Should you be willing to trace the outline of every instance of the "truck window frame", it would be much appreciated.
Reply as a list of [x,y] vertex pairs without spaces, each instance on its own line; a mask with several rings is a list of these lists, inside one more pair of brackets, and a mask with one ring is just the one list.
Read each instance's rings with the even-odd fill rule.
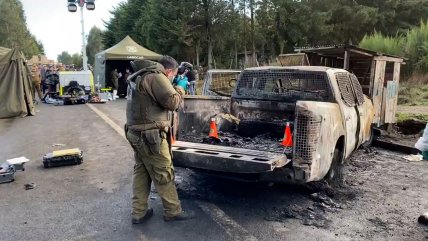
[[[307,100],[305,99],[297,100],[294,102],[301,101],[312,101],[323,102],[332,103],[336,102],[335,99],[335,95],[333,87],[331,83],[331,79],[330,79],[328,74],[324,71],[307,70],[293,69],[285,69],[291,71],[289,72],[305,73],[305,72],[309,73],[313,72],[318,74],[322,74],[325,78],[326,84],[327,86],[328,96],[329,97],[324,100]],[[266,101],[276,101],[290,103],[293,101],[291,100],[279,100],[266,98],[258,97],[260,96],[254,97],[242,96],[237,93],[240,82],[246,71],[246,70],[243,70],[240,74],[234,90],[231,97],[233,99],[249,100]],[[272,70],[276,70],[274,69],[269,69],[265,70],[262,71]],[[249,71],[256,71],[254,70],[247,70]]]
[[359,106],[363,105],[365,101],[365,100],[361,84],[359,83],[358,78],[354,75],[355,74],[349,73],[349,78],[350,78],[354,93],[356,100],[356,104]]
[[344,104],[349,107],[353,107],[357,105],[355,92],[353,86],[351,79],[348,73],[346,72],[336,72],[335,75],[336,81],[338,85],[340,94],[341,95],[341,99]]

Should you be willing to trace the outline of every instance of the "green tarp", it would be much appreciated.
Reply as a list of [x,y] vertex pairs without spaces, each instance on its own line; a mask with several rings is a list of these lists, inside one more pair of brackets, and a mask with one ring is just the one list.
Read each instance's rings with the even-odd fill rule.
[[6,48],[2,47],[0,47],[0,58],[4,55],[8,53],[11,49]]
[[21,117],[35,114],[33,102],[32,91],[31,73],[30,70],[26,65],[24,55],[17,49],[12,49],[12,50],[0,47],[0,118],[4,118]]
[[95,84],[105,88],[106,82],[106,76],[108,76],[112,70],[110,64],[116,61],[130,61],[140,59],[159,60],[161,55],[145,48],[136,43],[131,37],[127,36],[114,46],[95,55]]
[[131,37],[127,36],[114,46],[95,55],[98,56],[102,54],[105,60],[130,60],[146,58],[147,59],[155,59],[160,57],[161,55],[145,48],[136,43]]

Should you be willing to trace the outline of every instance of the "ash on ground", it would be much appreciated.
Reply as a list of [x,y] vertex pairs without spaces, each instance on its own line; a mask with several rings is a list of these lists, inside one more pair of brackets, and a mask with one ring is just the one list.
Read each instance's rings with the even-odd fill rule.
[[318,182],[316,183],[312,183],[299,186],[299,192],[305,193],[301,198],[297,204],[275,206],[265,212],[268,214],[263,218],[268,221],[285,222],[290,219],[294,219],[301,220],[302,224],[308,226],[315,226],[313,227],[328,229],[332,222],[328,217],[328,213],[335,213],[339,212],[344,208],[348,206],[348,201],[352,199],[351,195],[349,195],[350,190],[342,189],[332,189],[326,184],[322,182]]

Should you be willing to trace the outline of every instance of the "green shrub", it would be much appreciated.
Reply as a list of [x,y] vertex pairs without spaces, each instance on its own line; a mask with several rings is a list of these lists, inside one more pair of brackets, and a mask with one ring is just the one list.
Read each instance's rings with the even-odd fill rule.
[[402,54],[402,48],[404,40],[404,38],[400,35],[393,37],[384,36],[380,33],[376,32],[374,34],[370,35],[366,35],[360,43],[359,46],[370,50],[398,56]]
[[414,27],[408,31],[404,36],[400,35],[392,36],[385,36],[380,33],[376,32],[370,35],[366,35],[360,43],[360,47],[375,51],[382,52],[387,54],[401,56],[407,58],[406,64],[403,68],[403,73],[407,76],[411,76],[415,73],[426,74],[428,73],[428,22],[421,21],[420,26]]

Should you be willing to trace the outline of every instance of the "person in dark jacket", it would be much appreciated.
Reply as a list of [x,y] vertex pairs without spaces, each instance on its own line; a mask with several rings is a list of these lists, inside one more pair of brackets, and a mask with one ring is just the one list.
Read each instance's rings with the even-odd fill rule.
[[172,87],[171,81],[177,73],[178,63],[171,57],[165,56],[158,63],[147,60],[141,60],[132,62],[135,73],[129,77],[126,115],[127,119],[125,130],[126,137],[134,150],[135,166],[134,164],[132,210],[132,224],[140,224],[153,216],[153,209],[149,207],[148,202],[152,181],[161,199],[164,209],[164,221],[168,222],[188,219],[193,217],[193,212],[183,212],[178,196],[174,180],[175,177],[171,154],[171,144],[172,124],[171,112],[176,111],[182,104],[185,91],[181,86]]

